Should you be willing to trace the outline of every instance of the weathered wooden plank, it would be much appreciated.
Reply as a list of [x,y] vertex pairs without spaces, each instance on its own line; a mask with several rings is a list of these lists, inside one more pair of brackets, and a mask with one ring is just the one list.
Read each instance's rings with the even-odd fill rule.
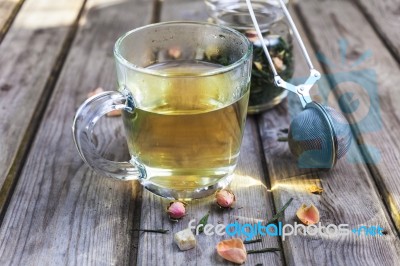
[[24,1],[25,0],[0,0],[0,44],[5,34],[8,30],[14,18],[15,17]]
[[[331,74],[332,80],[338,84],[336,92],[340,95],[350,92],[354,94],[353,99],[353,109],[347,115],[356,133],[360,148],[372,173],[376,183],[399,233],[400,230],[400,172],[398,171],[400,154],[400,140],[397,135],[400,128],[400,95],[397,88],[400,81],[400,69],[398,64],[371,27],[367,26],[368,22],[352,2],[342,1],[327,2],[305,1],[299,5],[302,14],[310,28],[316,46],[327,58],[331,58],[332,64],[325,65]],[[320,19],[314,15],[316,12],[326,19]],[[341,50],[338,46],[338,40],[342,40]],[[325,29],[331,29],[328,33]]]
[[[109,265],[129,265],[134,255],[131,229],[136,211],[134,207],[139,188],[136,182],[120,182],[99,176],[87,167],[79,157],[72,140],[71,127],[73,115],[80,104],[85,100],[87,93],[98,86],[111,90],[115,88],[116,80],[112,48],[117,37],[127,30],[147,23],[150,18],[152,4],[147,1],[126,1],[94,0],[87,3],[80,23],[80,27],[57,84],[37,134],[6,212],[0,231],[0,265],[84,265],[88,264]],[[117,160],[127,156],[127,151],[120,118],[105,118],[97,134],[99,151],[108,152],[108,157]]]
[[200,0],[189,1],[181,0],[168,0],[164,3],[161,15],[161,21],[185,20],[186,21],[207,21],[208,17],[206,10],[205,3]]
[[[138,257],[138,265],[223,265],[227,263],[216,254],[215,247],[219,241],[230,238],[226,235],[222,236],[207,236],[203,234],[197,236],[197,248],[181,252],[173,241],[173,234],[188,227],[189,222],[194,219],[198,222],[206,213],[210,212],[208,223],[213,225],[222,224],[226,225],[237,221],[242,224],[247,223],[253,224],[264,220],[268,217],[272,217],[270,197],[264,178],[260,158],[261,154],[260,145],[258,141],[257,128],[253,117],[249,117],[247,123],[240,159],[236,170],[234,180],[230,187],[235,193],[237,197],[237,204],[233,210],[222,210],[215,203],[213,197],[191,202],[187,208],[188,215],[177,223],[171,222],[164,211],[170,202],[155,196],[147,191],[143,191],[141,228],[162,228],[170,230],[169,234],[164,235],[147,233],[140,233]],[[271,265],[282,265],[282,255],[278,252],[249,255],[247,263],[251,265],[267,262]],[[249,249],[260,249],[266,247],[279,247],[278,238],[266,237],[262,242],[245,246]]]
[[59,71],[66,53],[78,15],[83,4],[84,0],[66,0],[58,1],[44,0],[34,1],[30,0],[25,3],[0,46],[0,105],[2,116],[0,127],[0,145],[1,149],[0,158],[0,214],[15,183],[15,179],[34,135],[47,100]]
[[400,62],[400,32],[397,30],[400,26],[400,22],[399,18],[400,14],[400,2],[396,0],[357,0],[356,2],[361,8],[366,16],[368,21],[372,23],[376,31],[383,39],[383,43],[389,47],[395,56],[398,62]]
[[[322,226],[332,225],[348,224],[351,229],[361,225],[375,226],[379,225],[384,228],[386,236],[357,236],[353,234],[345,236],[309,236],[300,235],[288,237],[283,243],[285,258],[288,265],[395,265],[399,258],[400,243],[393,226],[380,198],[378,192],[367,168],[364,164],[350,164],[344,159],[338,162],[335,168],[329,172],[301,169],[297,168],[296,162],[290,153],[287,142],[278,142],[278,138],[284,135],[280,129],[288,127],[292,115],[302,110],[296,95],[289,94],[288,101],[274,109],[263,114],[260,119],[259,124],[272,187],[272,192],[277,205],[281,205],[293,196],[294,200],[285,213],[284,223],[293,224],[296,220],[296,212],[302,203],[309,204],[313,203],[320,211]],[[311,29],[320,28],[324,30],[326,35],[331,35],[330,27],[322,27],[327,16],[320,10],[314,10],[306,15],[315,17]],[[307,77],[307,69],[299,50],[296,50],[295,56],[296,62],[295,77]],[[327,80],[323,79],[318,82],[320,96],[329,94]],[[349,157],[355,160],[361,160],[361,156],[356,145],[352,145]],[[314,195],[308,191],[315,184],[325,189],[322,195]],[[317,69],[322,69],[314,55],[311,56]],[[301,29],[301,34],[306,42],[306,46],[310,47],[305,32]],[[354,20],[354,15],[346,15]],[[300,29],[300,23],[296,20]],[[332,37],[328,40],[332,43]],[[331,6],[327,4],[326,9]],[[312,10],[311,6],[306,7]]]
[[[173,242],[173,234],[186,228],[190,220],[195,219],[197,223],[210,210],[209,223],[215,225],[221,223],[226,225],[238,221],[242,223],[256,223],[272,215],[271,197],[266,185],[262,162],[262,153],[254,117],[248,117],[241,153],[234,180],[230,187],[235,193],[237,197],[237,205],[234,210],[225,211],[216,206],[212,197],[191,202],[188,206],[188,215],[177,223],[171,222],[164,212],[169,202],[153,195],[147,191],[143,191],[141,228],[162,228],[169,229],[170,233],[166,235],[144,233],[140,233],[138,257],[138,265],[226,265],[227,262],[218,256],[215,250],[215,246],[219,241],[229,238],[228,236],[207,236],[203,234],[196,237],[198,242],[197,247],[182,253]],[[203,1],[166,1],[163,6],[161,17],[163,21],[174,20],[200,20],[204,21],[207,17]],[[280,265],[284,264],[281,252],[248,255],[246,264],[253,265],[268,262],[268,265]],[[249,249],[260,249],[264,247],[279,247],[279,238],[267,237],[262,242],[245,246]]]

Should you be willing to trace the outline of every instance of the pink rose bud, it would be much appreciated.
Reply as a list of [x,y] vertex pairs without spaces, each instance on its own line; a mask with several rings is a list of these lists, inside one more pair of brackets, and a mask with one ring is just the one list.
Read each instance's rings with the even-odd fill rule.
[[171,202],[169,207],[167,208],[167,212],[170,218],[175,220],[178,219],[182,218],[185,215],[186,211],[184,202],[176,201],[175,202]]
[[235,202],[235,196],[232,191],[225,189],[223,189],[216,192],[216,198],[217,204],[221,207],[225,208],[229,208],[232,207]]

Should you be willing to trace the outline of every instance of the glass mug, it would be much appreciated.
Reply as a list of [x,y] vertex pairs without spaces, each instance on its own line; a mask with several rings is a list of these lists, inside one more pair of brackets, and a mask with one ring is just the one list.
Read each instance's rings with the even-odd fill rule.
[[[145,26],[128,32],[117,40],[114,49],[117,70],[118,90],[101,93],[90,98],[81,105],[75,116],[73,126],[73,135],[76,146],[83,160],[98,173],[111,177],[124,180],[139,180],[144,187],[154,193],[163,197],[187,200],[204,197],[229,184],[237,161],[244,131],[249,93],[252,58],[252,45],[244,35],[227,27],[197,22],[168,22]],[[116,162],[105,159],[97,152],[93,143],[93,128],[100,117],[113,110],[121,110],[131,160],[127,162]]]

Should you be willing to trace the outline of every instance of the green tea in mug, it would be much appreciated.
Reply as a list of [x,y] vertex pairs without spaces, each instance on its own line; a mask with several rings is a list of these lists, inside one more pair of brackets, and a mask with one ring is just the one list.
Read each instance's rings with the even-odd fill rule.
[[[246,36],[230,28],[207,23],[193,22],[168,22],[150,25],[130,31],[117,40],[114,50],[117,73],[117,91],[100,94],[86,101],[78,110],[73,125],[74,139],[80,154],[84,161],[96,171],[107,176],[124,180],[138,180],[148,190],[163,197],[188,200],[205,197],[226,186],[232,181],[234,170],[237,164],[244,131],[249,96],[252,59],[252,45]],[[107,160],[97,153],[92,134],[94,125],[101,116],[113,110],[122,110],[125,133],[131,159],[129,162],[115,162]]]
[[[243,132],[249,93],[247,88],[243,88],[246,93],[236,99],[231,96],[231,86],[235,86],[227,73],[223,73],[202,77],[202,73],[218,69],[221,65],[198,61],[187,61],[181,62],[156,64],[148,67],[166,75],[168,82],[154,84],[154,91],[147,92],[154,95],[149,103],[143,108],[139,107],[132,113],[124,112],[124,122],[128,144],[134,162],[143,165],[151,174],[149,181],[166,188],[173,187],[178,190],[187,190],[215,185],[219,180],[232,172],[237,162]],[[153,77],[149,76],[144,82],[151,84]]]

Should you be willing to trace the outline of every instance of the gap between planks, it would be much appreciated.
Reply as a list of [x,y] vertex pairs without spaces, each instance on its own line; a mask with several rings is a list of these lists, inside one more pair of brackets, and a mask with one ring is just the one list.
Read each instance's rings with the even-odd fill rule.
[[[83,0],[83,2],[77,16],[74,21],[70,26],[60,51],[56,58],[49,76],[46,81],[44,88],[38,102],[37,103],[30,121],[26,128],[27,128],[23,135],[19,146],[17,149],[8,172],[0,189],[0,227],[7,209],[7,207],[19,178],[20,173],[24,165],[25,160],[28,155],[43,117],[57,81],[77,31],[80,18],[87,0]],[[22,1],[17,11],[18,12],[24,1]],[[0,44],[2,39],[0,35]]]
[[[86,0],[84,0],[77,17],[73,24],[71,26],[65,40],[53,66],[50,75],[47,80],[42,94],[33,114],[33,116],[27,128],[30,128],[25,133],[21,141],[21,145],[19,146],[9,171],[6,177],[3,185],[0,190],[0,226],[6,210],[7,204],[12,195],[13,190],[18,180],[18,176],[23,166],[24,165],[20,163],[25,161],[25,159],[29,153],[30,148],[35,136],[35,133],[39,127],[42,118],[46,109],[46,105],[51,97],[52,92],[62,68],[64,62],[72,43],[78,27],[78,22],[82,13]],[[17,11],[18,12],[23,1],[22,1]]]
[[[255,126],[256,124],[256,133],[258,138],[257,142],[259,143],[259,148],[260,154],[257,156],[262,159],[261,160],[262,170],[265,182],[266,182],[267,187],[271,189],[272,188],[272,184],[270,176],[268,169],[268,164],[266,158],[263,151],[264,151],[263,140],[262,140],[260,123],[262,114],[255,114],[257,115],[253,115],[255,122],[256,120]],[[282,256],[282,261],[283,265],[287,265],[285,250],[283,241],[281,236],[277,237],[280,250],[281,248]],[[274,214],[277,214],[278,210],[276,203],[274,200],[274,192],[270,192],[272,193],[268,193],[268,199],[271,205]]]
[[151,23],[157,23],[161,21],[161,14],[164,0],[153,0],[153,8],[152,12]]
[[[0,0],[0,15],[3,16],[0,20],[0,44],[11,26],[15,18],[22,6],[25,0],[15,0],[15,3],[9,5],[12,5],[10,9],[11,10],[1,10],[1,4],[5,5],[5,3],[9,1],[5,0]],[[4,13],[9,13],[7,14]]]
[[[144,198],[142,209],[142,226],[160,227],[171,229],[169,236],[141,233],[138,262],[140,264],[148,264],[161,263],[163,258],[171,264],[182,265],[200,264],[205,265],[213,265],[225,263],[215,253],[214,245],[218,239],[210,239],[206,241],[202,235],[198,235],[198,245],[194,251],[179,252],[172,240],[172,234],[180,229],[184,229],[190,219],[186,216],[177,224],[170,223],[163,213],[167,201],[150,194],[148,191],[143,191]],[[251,209],[267,211],[268,217],[272,217],[273,207],[271,207],[273,202],[271,193],[258,191],[261,189],[242,188],[237,184],[240,179],[244,184],[250,180],[242,180],[243,177],[236,177],[231,186],[236,192],[244,208],[239,210],[233,210],[229,213],[222,215],[221,211],[217,210],[209,197],[200,201],[194,201],[188,208],[188,215],[198,221],[207,211],[212,210],[208,222],[215,225],[217,221],[227,223],[239,212],[243,216],[258,217],[257,212]],[[234,173],[254,175],[258,182],[265,183],[267,179],[265,175],[265,164],[260,136],[255,116],[248,116],[247,123],[238,166]],[[178,20],[198,20],[205,21],[208,17],[205,13],[205,4],[201,1],[188,1],[172,0],[164,4],[160,13],[160,21]],[[257,264],[261,262],[269,261],[271,265],[286,265],[284,253],[281,251],[276,254],[261,254],[248,257],[248,264]],[[262,247],[282,246],[278,238],[266,238]],[[162,243],[163,249],[159,252],[155,252],[159,244]],[[257,198],[252,207],[247,201]],[[262,245],[256,245],[250,248],[260,249]]]
[[[80,264],[102,262],[106,264],[126,265],[135,260],[131,248],[131,234],[129,230],[132,226],[135,199],[138,193],[136,182],[117,182],[95,174],[80,158],[74,146],[71,135],[71,124],[73,114],[86,97],[87,92],[97,85],[114,88],[115,84],[115,68],[112,56],[112,47],[117,37],[127,31],[133,26],[138,27],[148,22],[149,6],[145,1],[131,1],[119,2],[114,5],[108,5],[107,1],[94,0],[85,5],[83,16],[80,20],[79,28],[53,93],[23,169],[0,230],[0,262],[9,261],[21,264],[31,261],[40,261],[45,264],[70,263]],[[115,159],[121,159],[122,148],[126,146],[126,140],[120,134],[122,127],[113,127],[117,121],[105,118],[107,125],[114,125],[104,129],[99,133],[113,133],[113,141],[102,141],[99,146],[103,152],[113,146]],[[114,139],[118,145],[113,145]]]
[[[381,166],[375,166],[374,164],[364,163],[368,171],[376,190],[382,198],[382,203],[387,214],[387,217],[393,225],[393,229],[397,234],[400,239],[400,216],[398,213],[399,208],[387,197],[391,190],[386,187],[386,184],[382,184],[383,179],[381,171]],[[395,59],[397,59],[397,54],[388,43],[383,35],[379,33],[379,28],[377,28],[376,23],[372,22],[372,19],[368,17],[366,12],[359,1],[355,1],[353,6],[357,7],[362,17],[370,23],[371,28],[383,45],[393,57]],[[306,12],[304,8],[301,8],[301,4],[299,2],[295,7],[297,15],[306,31],[312,33],[309,22],[306,18]],[[358,145],[366,143],[372,143],[371,139],[363,137],[362,129],[358,128],[357,125],[351,125],[351,129],[356,140]],[[311,45],[315,51],[322,50],[315,35],[310,33],[310,41]],[[364,162],[369,162],[372,158],[369,150],[357,148],[363,158]],[[332,73],[334,70],[329,66],[325,64],[320,64],[325,73]],[[329,85],[333,88],[335,83],[334,78],[328,77]],[[341,90],[333,90],[336,99],[340,96]],[[343,2],[343,5],[346,4],[342,1],[333,1],[337,4]],[[353,117],[352,117],[349,119],[358,119]],[[388,152],[388,150],[383,150],[383,152]],[[305,6],[308,2],[304,2]],[[378,85],[380,84],[378,80]]]
[[[280,130],[284,124],[289,125],[290,118],[294,113],[289,109],[294,109],[294,105],[299,105],[299,101],[297,96],[290,94],[287,101],[288,108],[283,104],[274,109],[267,112],[261,116],[265,121],[259,121],[260,126],[264,125],[261,131],[271,178],[277,186],[272,188],[273,194],[277,202],[283,204],[290,197],[294,197],[294,201],[285,213],[285,222],[293,223],[297,206],[303,203],[308,203],[312,202],[319,208],[322,222],[338,224],[343,223],[353,224],[372,223],[376,222],[383,225],[388,232],[382,239],[371,239],[367,241],[349,236],[347,240],[343,239],[319,239],[304,238],[299,236],[290,238],[284,242],[286,261],[289,265],[301,264],[331,265],[362,265],[374,263],[382,265],[388,262],[392,263],[398,260],[399,241],[396,236],[396,232],[378,192],[374,185],[367,168],[363,165],[345,166],[343,160],[339,161],[335,168],[329,172],[306,171],[296,168],[294,159],[288,150],[287,143],[275,142]],[[313,195],[307,192],[305,187],[315,182],[323,187],[325,191],[321,196]],[[296,60],[296,74],[309,76],[300,72],[304,60],[297,60],[299,54],[295,52]],[[326,96],[327,91],[321,91],[321,88],[327,88],[327,84],[320,84],[325,81],[321,79],[318,85],[320,94]],[[320,67],[314,55],[310,54],[316,67]],[[347,207],[346,199],[358,208]],[[301,33],[307,46],[306,35]],[[302,26],[299,22],[298,28],[302,33]],[[300,105],[296,110],[302,110]],[[357,156],[358,152],[357,147],[352,147],[356,149]],[[293,14],[295,21],[297,17]],[[357,191],[362,194],[358,196]],[[385,253],[380,252],[385,249]]]
[[[398,19],[400,14],[400,3],[396,7],[392,4],[396,4],[396,0],[366,0],[368,1],[355,0],[354,2],[362,12],[365,18],[369,23],[376,33],[380,38],[383,44],[397,61],[400,65],[400,35],[398,29],[400,25],[400,20]],[[379,14],[382,10],[385,14]],[[387,12],[390,12],[389,17]]]
[[[143,195],[143,187],[140,185],[134,188],[136,191],[137,195],[134,206],[135,205],[134,209],[133,218],[132,228],[140,228],[141,222],[142,213]],[[140,235],[141,232],[139,231],[132,230],[131,234],[132,244],[132,249],[129,260],[132,265],[137,265],[139,247]],[[151,13],[150,23],[156,23],[160,22],[162,9],[164,0],[153,0],[153,3]]]

